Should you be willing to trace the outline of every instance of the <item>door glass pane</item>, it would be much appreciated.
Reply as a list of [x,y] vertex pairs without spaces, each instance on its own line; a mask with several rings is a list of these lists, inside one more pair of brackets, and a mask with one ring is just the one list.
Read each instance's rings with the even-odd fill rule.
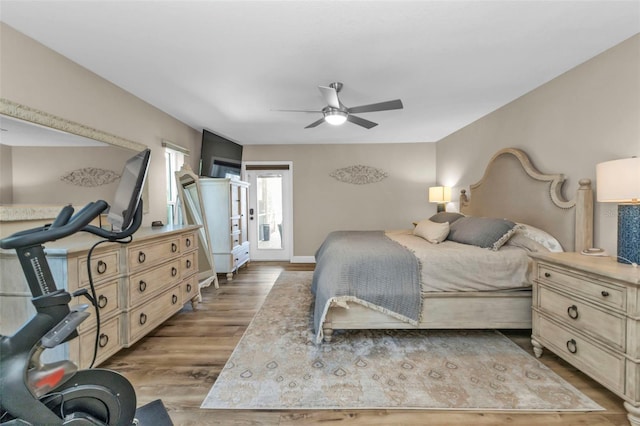
[[283,249],[282,242],[283,207],[282,190],[283,178],[282,174],[272,173],[260,175],[256,176],[257,212],[257,219],[258,249]]

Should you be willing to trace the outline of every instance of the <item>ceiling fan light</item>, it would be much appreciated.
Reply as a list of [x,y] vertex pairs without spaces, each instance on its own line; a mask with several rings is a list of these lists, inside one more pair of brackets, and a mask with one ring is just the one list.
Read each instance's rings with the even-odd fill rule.
[[326,122],[332,125],[340,125],[346,122],[347,118],[347,113],[343,111],[334,110],[324,112],[324,118]]

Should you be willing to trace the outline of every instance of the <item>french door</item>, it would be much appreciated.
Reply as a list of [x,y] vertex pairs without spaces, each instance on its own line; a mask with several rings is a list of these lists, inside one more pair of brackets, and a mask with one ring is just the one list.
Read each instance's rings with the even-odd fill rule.
[[292,256],[293,229],[292,214],[292,162],[245,162],[243,166],[244,170],[244,180],[249,182],[248,219],[248,234],[250,243],[250,256],[252,260],[275,261],[290,261]]

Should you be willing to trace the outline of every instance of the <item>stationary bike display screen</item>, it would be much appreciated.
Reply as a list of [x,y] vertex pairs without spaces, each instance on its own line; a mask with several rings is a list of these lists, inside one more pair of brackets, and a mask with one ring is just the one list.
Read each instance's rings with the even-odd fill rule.
[[121,176],[119,185],[116,191],[113,202],[111,203],[107,217],[107,222],[110,223],[115,231],[120,231],[127,228],[131,223],[140,200],[145,179],[150,155],[150,149],[141,152],[127,161],[125,165]]

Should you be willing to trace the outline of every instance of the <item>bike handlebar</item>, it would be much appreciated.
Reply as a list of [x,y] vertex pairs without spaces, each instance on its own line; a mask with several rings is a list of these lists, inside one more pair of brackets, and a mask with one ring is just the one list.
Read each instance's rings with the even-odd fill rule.
[[142,221],[142,200],[138,204],[132,224],[125,230],[118,232],[109,231],[89,224],[109,207],[108,203],[102,199],[88,204],[75,214],[73,207],[69,206],[64,207],[51,225],[18,232],[4,239],[0,240],[0,248],[5,249],[13,249],[32,246],[60,239],[81,231],[85,231],[112,241],[116,241],[130,236],[138,229]]

